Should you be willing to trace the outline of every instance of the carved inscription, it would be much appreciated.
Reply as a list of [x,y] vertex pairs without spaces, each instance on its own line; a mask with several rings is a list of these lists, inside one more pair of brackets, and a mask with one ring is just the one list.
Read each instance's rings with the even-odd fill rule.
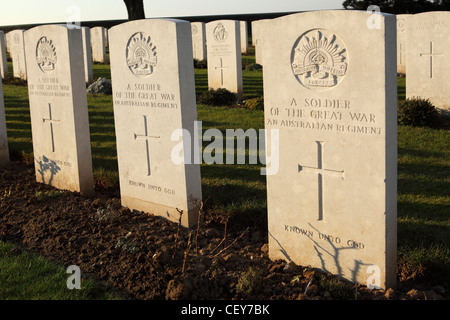
[[314,241],[318,240],[330,243],[334,246],[342,246],[346,248],[350,248],[362,250],[366,248],[366,245],[363,243],[353,239],[348,239],[342,236],[323,233],[318,231],[317,229],[312,230],[295,226],[288,225],[284,225],[284,232],[295,233],[301,236],[305,236],[309,238]]
[[368,112],[353,111],[351,101],[339,99],[322,99],[306,98],[302,99],[292,98],[288,104],[270,107],[269,106],[266,118],[266,126],[273,128],[288,128],[312,130],[331,131],[354,134],[362,134],[381,135],[383,129],[376,124],[379,120],[376,114]]
[[160,109],[178,109],[178,96],[174,93],[165,91],[161,84],[155,83],[138,84],[136,83],[130,83],[126,85],[126,89],[122,91],[118,91],[114,93],[114,106],[135,107],[146,107]]

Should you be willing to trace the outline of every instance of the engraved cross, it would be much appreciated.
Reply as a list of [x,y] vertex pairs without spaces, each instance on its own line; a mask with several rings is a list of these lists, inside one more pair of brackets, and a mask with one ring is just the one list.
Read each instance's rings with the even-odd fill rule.
[[228,69],[228,67],[224,67],[223,65],[223,61],[221,57],[220,59],[220,65],[219,67],[215,67],[215,70],[220,69],[221,75],[221,87],[224,84],[223,79],[223,73],[224,69]]
[[344,181],[344,170],[325,169],[322,164],[323,158],[323,151],[324,141],[316,141],[317,145],[318,162],[317,167],[310,167],[306,166],[298,165],[298,172],[304,171],[305,172],[312,172],[318,174],[318,220],[320,221],[324,219],[324,190],[323,177],[325,174],[330,176],[339,177]]
[[437,53],[433,52],[433,43],[434,42],[430,41],[430,52],[428,53],[420,53],[420,56],[429,56],[430,58],[430,78],[434,77],[433,76],[433,57],[436,56],[440,56],[444,54],[442,53]]
[[143,115],[144,121],[144,133],[145,134],[141,135],[134,133],[134,140],[145,140],[146,150],[147,158],[147,162],[148,176],[150,176],[151,175],[150,160],[149,139],[153,138],[154,139],[158,139],[161,137],[159,136],[150,136],[148,133],[147,116]]
[[43,121],[43,123],[49,123],[51,136],[52,152],[55,152],[54,136],[53,127],[54,124],[60,124],[60,120],[57,120],[53,119],[52,114],[51,104],[50,103],[48,104],[49,110],[49,117],[48,119],[44,118],[42,119]]

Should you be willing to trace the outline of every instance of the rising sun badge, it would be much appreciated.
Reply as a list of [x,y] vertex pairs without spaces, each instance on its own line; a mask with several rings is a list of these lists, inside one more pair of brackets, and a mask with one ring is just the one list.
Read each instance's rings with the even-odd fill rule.
[[48,73],[54,71],[57,60],[56,50],[52,41],[47,39],[47,37],[43,36],[45,37],[40,38],[37,44],[36,51],[36,57],[37,63],[40,68],[44,73]]
[[138,32],[133,35],[128,42],[127,46],[126,53],[127,64],[130,70],[135,76],[143,78],[148,76],[152,74],[157,64],[157,57],[156,48],[151,41],[151,37],[146,35],[142,32]]
[[347,72],[348,62],[348,54],[344,44],[338,36],[327,30],[321,29],[314,29],[305,33],[298,38],[292,49],[291,60],[292,71],[299,82],[306,87],[315,90],[321,90],[330,88],[336,86],[343,78]]

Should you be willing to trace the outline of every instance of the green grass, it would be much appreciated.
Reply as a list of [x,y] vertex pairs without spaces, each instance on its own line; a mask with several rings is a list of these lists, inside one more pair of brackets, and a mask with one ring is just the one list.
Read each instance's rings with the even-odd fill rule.
[[111,293],[111,290],[104,288],[93,280],[82,275],[81,289],[67,289],[67,281],[71,274],[66,272],[66,269],[44,258],[22,250],[11,244],[0,241],[0,300],[90,300],[94,299],[101,300],[121,299],[118,295]]
[[[449,145],[450,135],[449,130],[442,130],[399,126],[398,133],[398,256],[412,266],[429,268],[439,271],[442,277],[447,277],[450,273],[450,221],[449,217],[450,155]],[[201,164],[203,194],[205,199],[210,196],[206,209],[210,215],[224,214],[232,218],[235,223],[255,224],[266,228],[266,183],[265,176],[260,175],[261,165],[211,165]],[[89,114],[94,175],[97,182],[117,186],[118,181],[112,96],[88,95]],[[13,155],[27,159],[32,159],[31,126],[30,121],[27,88],[23,86],[4,85],[5,104],[9,146]],[[224,133],[226,129],[264,129],[264,112],[239,108],[217,107],[198,105],[198,120],[202,121],[203,131],[214,128]],[[263,92],[262,71],[243,71],[244,99],[261,96]],[[196,92],[200,94],[208,89],[207,80],[207,69],[195,69]],[[94,79],[101,77],[110,78],[109,65],[94,64]],[[405,99],[405,78],[398,78],[398,100]],[[254,56],[250,55],[243,58],[248,63],[254,62]],[[205,140],[202,147],[206,147],[211,143]]]

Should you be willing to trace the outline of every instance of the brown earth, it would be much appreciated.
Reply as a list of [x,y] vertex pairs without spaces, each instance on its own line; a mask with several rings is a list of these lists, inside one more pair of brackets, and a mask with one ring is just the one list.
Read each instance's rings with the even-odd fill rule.
[[112,288],[116,288],[128,299],[225,299],[282,300],[305,299],[327,300],[344,299],[374,300],[395,299],[438,299],[449,299],[448,289],[445,284],[422,283],[419,278],[420,271],[405,269],[399,261],[398,290],[370,290],[363,286],[342,282],[343,286],[332,285],[338,281],[334,276],[308,268],[269,260],[267,253],[267,232],[253,226],[248,228],[225,224],[220,217],[208,217],[207,202],[204,208],[200,227],[193,230],[178,228],[177,224],[155,216],[133,212],[121,207],[118,189],[106,189],[98,185],[94,196],[86,197],[76,193],[57,190],[49,186],[35,182],[34,167],[21,162],[14,162],[8,167],[0,170],[0,240],[11,242],[65,266],[78,265],[83,273]]

